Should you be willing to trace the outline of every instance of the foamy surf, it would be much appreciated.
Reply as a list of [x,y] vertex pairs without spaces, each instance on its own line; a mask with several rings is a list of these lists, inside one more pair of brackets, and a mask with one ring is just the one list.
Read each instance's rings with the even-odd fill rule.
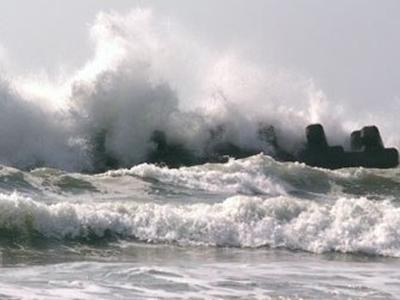
[[147,203],[129,203],[116,201],[111,203],[70,203],[44,204],[15,193],[10,195],[1,195],[0,208],[0,227],[2,231],[11,231],[17,234],[37,234],[45,238],[60,240],[89,240],[93,238],[108,238],[112,237],[124,240],[137,240],[148,243],[171,243],[188,246],[206,245],[211,246],[255,248],[259,247],[282,248],[320,253],[335,251],[345,253],[360,253],[398,257],[400,253],[400,238],[398,229],[400,224],[400,209],[388,201],[379,202],[362,198],[340,198],[328,203],[324,203],[284,196],[267,198],[244,196],[234,196],[216,204],[199,204],[183,205]]
[[[10,74],[6,52],[0,44],[0,91],[0,265],[0,298],[11,299],[150,299],[225,298],[256,299],[395,299],[399,293],[400,221],[400,169],[380,170],[357,168],[332,171],[309,167],[301,163],[277,162],[272,157],[280,147],[293,155],[304,146],[304,126],[317,122],[325,124],[329,145],[346,145],[349,130],[373,123],[380,127],[388,145],[397,145],[398,122],[396,109],[382,115],[363,101],[363,110],[375,112],[368,116],[348,110],[349,101],[330,98],[319,85],[319,78],[311,78],[291,69],[290,63],[281,67],[247,55],[248,51],[210,44],[187,31],[190,26],[173,22],[151,10],[140,8],[127,13],[100,13],[89,27],[93,54],[77,68],[58,74]],[[229,154],[241,149],[260,154],[242,159],[227,159],[225,163],[204,163],[208,161],[224,161],[212,152],[220,146],[227,147]],[[260,130],[275,130],[277,140],[269,140]],[[181,168],[167,168],[161,158],[167,158]]]

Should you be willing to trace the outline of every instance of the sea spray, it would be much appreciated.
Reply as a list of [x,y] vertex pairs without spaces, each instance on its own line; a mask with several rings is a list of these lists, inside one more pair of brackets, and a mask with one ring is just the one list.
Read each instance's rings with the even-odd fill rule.
[[[177,25],[166,31],[161,18],[146,9],[137,9],[126,15],[100,13],[91,29],[91,38],[94,44],[94,56],[82,68],[60,80],[47,82],[42,78],[35,83],[35,77],[20,76],[3,83],[0,90],[2,110],[0,161],[5,164],[25,168],[41,165],[79,171],[97,171],[105,168],[101,155],[114,162],[113,166],[130,166],[145,161],[155,146],[150,137],[155,130],[164,130],[169,142],[181,144],[196,155],[203,155],[214,128],[224,128],[220,139],[239,147],[250,146],[270,154],[272,149],[260,141],[257,131],[260,125],[275,127],[281,147],[292,151],[300,146],[303,139],[303,129],[309,122],[322,121],[326,124],[333,141],[341,139],[343,128],[331,112],[337,110],[329,105],[325,95],[311,80],[279,68],[251,63],[245,56],[234,49],[214,49],[203,44]],[[46,97],[34,94],[41,86],[50,92]],[[57,103],[47,106],[42,103]]]

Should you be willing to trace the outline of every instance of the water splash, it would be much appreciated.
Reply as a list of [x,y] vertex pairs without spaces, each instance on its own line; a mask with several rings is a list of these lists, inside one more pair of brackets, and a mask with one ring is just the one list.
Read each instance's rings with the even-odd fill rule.
[[275,127],[281,146],[290,151],[299,148],[303,139],[303,128],[310,122],[319,121],[324,122],[332,142],[343,142],[345,129],[339,113],[341,109],[331,105],[324,94],[311,79],[277,67],[255,64],[234,49],[219,50],[203,44],[175,23],[166,30],[164,19],[145,9],[137,9],[125,15],[100,13],[91,28],[90,35],[94,45],[93,57],[82,68],[71,74],[52,79],[45,75],[31,77],[22,75],[14,79],[2,80],[0,95],[1,115],[1,139],[0,162],[22,168],[43,165],[78,171],[103,169],[104,165],[113,166],[129,166],[145,161],[156,146],[151,141],[151,135],[156,130],[164,130],[168,142],[180,144],[197,155],[203,155],[216,128],[225,128],[219,139],[239,147],[252,147],[271,154],[271,149],[259,139],[258,130],[261,125]]

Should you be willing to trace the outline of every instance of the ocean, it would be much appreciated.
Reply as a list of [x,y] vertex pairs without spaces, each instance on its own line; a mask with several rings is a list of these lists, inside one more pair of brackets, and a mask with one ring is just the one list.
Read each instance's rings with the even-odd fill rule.
[[[289,153],[296,153],[305,146],[304,128],[311,123],[323,123],[329,145],[342,145],[349,150],[349,133],[366,125],[378,125],[386,146],[398,148],[398,113],[394,110],[381,113],[371,108],[373,115],[350,109],[324,93],[312,76],[257,60],[244,49],[222,48],[201,40],[186,27],[146,9],[139,8],[127,13],[100,13],[88,26],[93,55],[80,67],[68,68],[56,75],[43,72],[16,74],[3,67],[0,77],[0,299],[328,299],[400,299],[400,169],[347,168],[334,171],[310,167],[297,162],[280,162],[275,159],[278,147]],[[213,152],[238,153],[240,149],[257,150],[243,158],[213,157]],[[274,131],[273,137],[263,134]]]
[[399,191],[400,174],[398,169],[387,170],[347,169],[333,171],[311,168],[299,163],[280,163],[267,156],[261,154],[251,157],[227,162],[174,169],[148,164],[92,175],[70,173],[56,169],[40,168],[27,172],[3,166],[0,172],[0,245],[1,253],[0,298],[6,299],[396,299],[400,291],[400,239],[398,227],[400,222]]

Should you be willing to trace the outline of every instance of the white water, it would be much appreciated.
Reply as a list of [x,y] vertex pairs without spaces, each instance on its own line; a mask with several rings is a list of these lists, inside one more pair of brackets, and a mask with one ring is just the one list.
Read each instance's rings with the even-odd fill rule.
[[[245,299],[351,298],[396,299],[400,275],[396,270],[400,253],[399,170],[375,170],[355,169],[332,171],[310,168],[298,163],[279,163],[261,154],[246,159],[177,169],[170,169],[144,163],[147,154],[155,146],[148,140],[155,129],[165,130],[168,140],[181,143],[199,155],[204,151],[212,129],[224,124],[223,139],[240,146],[253,145],[267,153],[271,149],[256,137],[259,122],[275,125],[281,145],[290,150],[301,145],[304,126],[311,122],[324,122],[330,143],[345,142],[344,133],[368,123],[382,126],[383,135],[389,143],[395,140],[391,132],[399,132],[394,112],[383,121],[375,117],[358,120],[328,99],[313,80],[289,70],[252,62],[236,49],[218,49],[204,43],[176,24],[166,29],[164,19],[148,10],[138,9],[128,14],[99,14],[90,30],[94,51],[93,56],[80,70],[51,79],[48,75],[8,74],[6,70],[1,73],[0,96],[0,163],[11,167],[0,167],[0,244],[2,271],[0,278],[0,298],[35,299],[75,298],[79,299],[140,298],[170,298],[189,297],[212,298],[239,297]],[[128,168],[95,175],[87,175],[64,172],[97,169],[93,138],[100,131],[105,132],[105,150]],[[19,170],[38,166],[55,167],[36,169],[30,172]]]
[[183,207],[168,205],[142,204],[121,204],[117,203],[96,205],[74,204],[59,204],[48,206],[26,199],[15,200],[15,195],[10,199],[2,199],[1,227],[15,226],[25,231],[26,221],[33,222],[33,228],[47,237],[66,238],[87,237],[90,231],[102,238],[106,229],[125,238],[136,238],[143,241],[164,242],[175,242],[179,244],[232,246],[239,247],[256,247],[265,246],[304,250],[316,253],[335,251],[346,253],[355,253],[359,252],[377,255],[400,256],[400,239],[397,228],[400,222],[400,210],[389,203],[377,203],[364,199],[339,199],[331,205],[324,205],[282,197],[264,199],[260,198],[238,197],[229,198],[221,204],[209,205],[201,204]]
[[166,130],[168,141],[179,142],[199,154],[203,152],[211,130],[222,124],[226,130],[221,138],[240,146],[252,145],[268,153],[271,149],[257,138],[257,128],[261,123],[275,126],[281,145],[291,151],[302,143],[304,126],[312,122],[324,122],[331,143],[346,143],[344,133],[371,122],[387,126],[383,128],[384,139],[393,140],[388,130],[394,127],[378,120],[355,120],[347,115],[343,107],[333,105],[311,79],[277,67],[256,64],[234,49],[215,49],[201,42],[177,25],[165,28],[163,18],[154,14],[149,10],[137,9],[126,15],[112,14],[99,14],[90,31],[94,47],[93,57],[80,69],[70,74],[61,74],[56,80],[45,75],[34,76],[23,74],[12,76],[3,72],[0,90],[0,163],[24,168],[39,165],[43,165],[78,171],[96,168],[96,160],[93,156],[93,137],[101,131],[105,132],[105,150],[127,167],[145,160],[147,153],[155,146],[149,141],[152,132],[157,129]]
[[[195,249],[187,252],[171,247],[156,247],[144,250],[138,247],[130,250],[136,252],[139,260],[131,262],[83,262],[56,264],[51,266],[34,266],[23,268],[6,268],[0,276],[0,287],[2,295],[15,297],[19,299],[33,299],[37,297],[44,299],[113,299],[117,297],[123,299],[139,299],[143,298],[160,299],[185,299],[189,298],[212,299],[230,298],[249,299],[319,299],[323,298],[348,299],[396,299],[399,281],[398,263],[392,263],[389,267],[381,261],[371,262],[367,267],[365,262],[337,261],[332,262],[329,258],[313,258],[307,255],[258,251],[248,252],[227,250],[211,251],[203,249]],[[187,262],[181,266],[169,255],[177,251]],[[146,250],[156,261],[147,259]]]
[[73,174],[54,169],[38,169],[28,172],[4,166],[0,171],[0,256],[3,267],[0,279],[0,298],[35,299],[75,298],[80,299],[113,299],[117,295],[123,299],[157,298],[174,299],[193,297],[212,299],[235,297],[242,299],[299,299],[339,298],[396,299],[400,275],[396,270],[400,253],[400,214],[397,170],[372,170],[354,169],[334,171],[315,169],[296,163],[279,163],[262,154],[245,159],[178,169],[171,169],[145,164],[95,175]]

